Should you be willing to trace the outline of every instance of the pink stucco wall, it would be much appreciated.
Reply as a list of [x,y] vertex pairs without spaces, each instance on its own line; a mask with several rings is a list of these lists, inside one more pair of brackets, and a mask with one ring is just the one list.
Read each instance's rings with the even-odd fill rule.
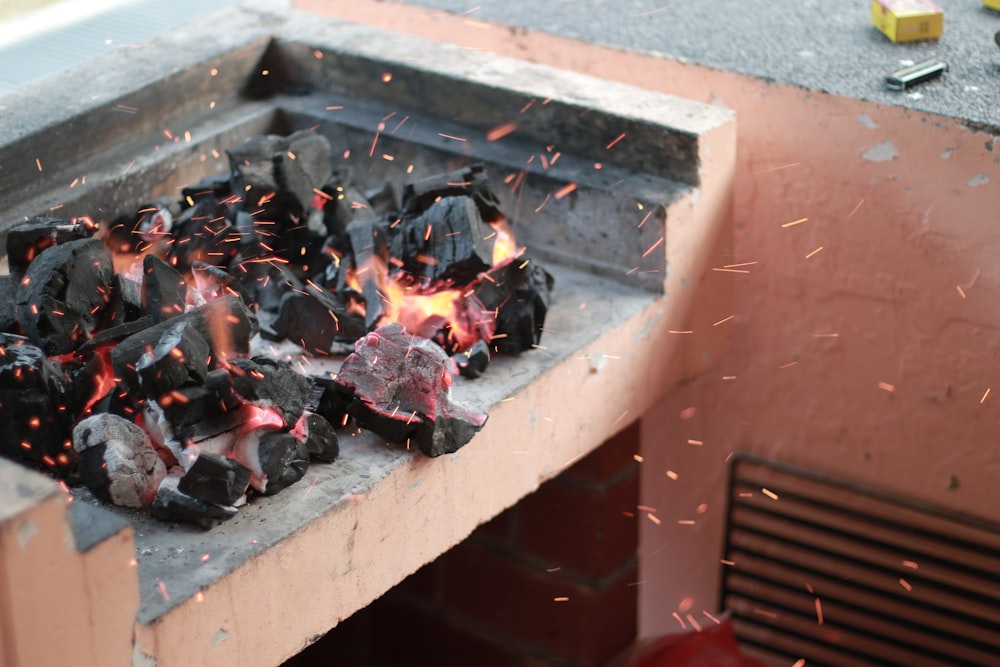
[[[678,604],[711,611],[716,605],[724,511],[725,457],[734,450],[751,451],[971,514],[1000,520],[997,479],[1000,455],[994,440],[1000,429],[1000,290],[1000,140],[949,119],[766,83],[725,73],[707,73],[682,85],[690,97],[715,100],[736,110],[739,125],[733,254],[728,264],[756,262],[734,277],[733,348],[718,366],[660,404],[644,418],[644,501],[657,508],[662,524],[646,526],[642,534],[643,577],[641,611],[643,633],[654,633],[669,624]],[[665,477],[666,468],[679,474],[676,482]],[[695,526],[677,524],[677,520],[697,519]]]

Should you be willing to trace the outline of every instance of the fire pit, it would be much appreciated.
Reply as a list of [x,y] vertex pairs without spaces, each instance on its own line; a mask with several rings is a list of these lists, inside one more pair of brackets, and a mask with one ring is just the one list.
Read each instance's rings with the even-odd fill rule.
[[[484,378],[455,381],[454,399],[489,411],[490,420],[463,450],[435,459],[425,459],[362,430],[341,434],[341,458],[311,467],[306,478],[275,496],[258,498],[227,523],[208,532],[158,522],[117,507],[135,533],[135,552],[114,571],[126,580],[135,578],[127,560],[137,565],[139,594],[134,652],[158,664],[272,664],[292,654],[642,414],[677,380],[694,373],[724,346],[724,334],[710,325],[728,316],[724,299],[698,291],[703,316],[694,310],[696,286],[723,277],[710,271],[718,244],[725,241],[734,140],[732,116],[723,110],[588,78],[304,15],[240,9],[100,61],[4,100],[1,197],[6,203],[4,229],[36,215],[113,219],[158,196],[176,197],[182,187],[225,169],[225,150],[251,136],[313,129],[350,163],[359,182],[368,189],[388,181],[401,192],[403,177],[437,174],[482,162],[498,181],[497,193],[518,238],[556,279],[542,344],[517,357],[496,357]],[[311,374],[335,373],[340,361],[312,358]],[[89,99],[80,101],[78,81],[93,82]],[[72,505],[90,506],[91,495],[78,491]],[[705,333],[692,344],[695,327]]]

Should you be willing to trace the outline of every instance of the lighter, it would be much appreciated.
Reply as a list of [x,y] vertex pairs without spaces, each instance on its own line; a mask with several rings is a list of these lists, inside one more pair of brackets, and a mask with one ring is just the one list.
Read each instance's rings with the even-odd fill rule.
[[886,77],[886,86],[892,90],[901,91],[939,76],[948,69],[948,65],[939,59],[933,58],[896,70]]

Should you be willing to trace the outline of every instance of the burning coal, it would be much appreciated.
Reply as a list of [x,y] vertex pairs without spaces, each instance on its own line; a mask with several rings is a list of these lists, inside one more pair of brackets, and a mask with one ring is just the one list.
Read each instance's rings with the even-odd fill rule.
[[[452,452],[467,443],[486,421],[486,415],[453,402],[449,391],[457,374],[475,378],[485,371],[492,353],[518,354],[539,344],[553,278],[516,246],[482,166],[476,166],[408,183],[399,197],[389,185],[364,193],[347,168],[335,168],[326,138],[306,131],[285,137],[258,136],[229,151],[230,171],[183,190],[179,201],[156,200],[109,224],[36,218],[11,230],[6,240],[10,274],[0,280],[0,388],[0,454],[87,485],[97,498],[123,506],[150,509],[156,517],[208,526],[232,516],[251,494],[273,494],[303,478],[311,461],[333,462],[339,454],[337,429],[351,424],[372,430],[391,442],[412,444],[430,457]],[[286,339],[314,356],[348,353],[336,378],[304,376],[288,361],[255,355],[252,350]]]

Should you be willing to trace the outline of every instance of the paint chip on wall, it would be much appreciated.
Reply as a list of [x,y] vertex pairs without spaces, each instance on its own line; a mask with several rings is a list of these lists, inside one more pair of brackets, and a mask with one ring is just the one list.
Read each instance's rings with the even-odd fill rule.
[[857,121],[860,125],[869,129],[877,129],[879,126],[870,116],[864,113],[859,113],[857,116]]
[[873,162],[888,162],[899,156],[899,152],[891,141],[886,140],[871,147],[861,154],[862,159]]
[[984,172],[979,172],[969,180],[968,179],[967,184],[971,187],[976,187],[988,184],[990,180],[989,175]]

